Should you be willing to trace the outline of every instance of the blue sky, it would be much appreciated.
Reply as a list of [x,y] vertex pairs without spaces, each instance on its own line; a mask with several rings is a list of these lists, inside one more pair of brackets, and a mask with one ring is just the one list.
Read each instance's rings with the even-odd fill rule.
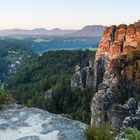
[[59,27],[60,28],[65,29],[69,28],[70,29],[77,29],[81,28],[86,25],[91,25],[98,24],[107,25],[125,23],[127,24],[132,23],[140,19],[140,0],[0,0],[0,29],[9,28],[26,28],[30,29],[35,28],[40,28],[42,27],[50,29]]

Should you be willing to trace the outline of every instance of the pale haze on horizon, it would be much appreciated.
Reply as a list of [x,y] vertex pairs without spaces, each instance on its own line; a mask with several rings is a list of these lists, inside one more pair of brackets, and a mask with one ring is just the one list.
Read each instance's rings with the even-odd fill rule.
[[42,28],[53,29],[51,28],[73,29],[79,29],[86,25],[108,25],[125,23],[127,24],[132,23],[140,19],[140,0],[0,0],[0,29],[20,28],[25,29]]

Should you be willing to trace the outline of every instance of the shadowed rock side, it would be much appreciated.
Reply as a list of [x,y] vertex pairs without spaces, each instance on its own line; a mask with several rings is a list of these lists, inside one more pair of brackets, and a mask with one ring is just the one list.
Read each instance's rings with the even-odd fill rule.
[[140,22],[135,23],[127,26],[127,25],[112,26],[107,28],[106,29],[101,39],[101,41],[97,50],[94,67],[94,85],[98,91],[95,95],[92,100],[91,107],[91,125],[100,126],[98,125],[104,122],[108,122],[111,123],[112,129],[115,133],[122,132],[123,135],[123,130],[127,127],[137,127],[140,131],[140,109],[138,105],[140,97],[140,44],[139,46],[140,38]]
[[67,119],[57,115],[35,108],[26,108],[22,106],[18,105],[8,105],[10,106],[5,106],[1,112],[0,110],[0,140],[85,140],[84,134],[83,132],[86,125],[80,122],[72,120]]

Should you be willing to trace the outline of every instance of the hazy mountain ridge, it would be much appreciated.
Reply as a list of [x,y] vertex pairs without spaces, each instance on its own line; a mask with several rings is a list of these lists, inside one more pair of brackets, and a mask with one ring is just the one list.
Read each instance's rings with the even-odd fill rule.
[[51,29],[53,30],[48,30],[44,28],[36,28],[31,30],[23,29],[10,29],[0,30],[0,36],[22,35],[48,35],[55,36],[53,35],[60,36],[77,36],[75,37],[80,36],[98,37],[101,36],[105,28],[105,26],[99,25],[89,25],[91,26],[86,26],[79,30],[71,30],[67,29],[65,30],[57,28]]
[[0,35],[5,35],[3,36],[8,35],[26,35],[24,34],[29,35],[33,35],[37,34],[44,35],[62,35],[62,34],[74,32],[74,30],[63,30],[55,28],[56,29],[48,30],[44,28],[36,28],[31,30],[19,29],[12,29],[0,30]]
[[82,29],[75,32],[70,35],[73,36],[85,36],[94,37],[98,37],[102,36],[103,33],[106,27],[101,25],[89,25],[82,28]]

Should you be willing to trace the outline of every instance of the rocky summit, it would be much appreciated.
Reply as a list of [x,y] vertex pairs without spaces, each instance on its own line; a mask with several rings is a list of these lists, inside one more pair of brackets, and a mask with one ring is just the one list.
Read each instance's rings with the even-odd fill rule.
[[94,96],[92,100],[91,107],[91,124],[97,126],[104,122],[108,122],[111,124],[113,132],[118,133],[123,137],[124,130],[128,127],[135,127],[140,131],[140,110],[139,106],[140,102],[140,73],[140,22],[136,22],[136,23],[128,25],[123,24],[116,26],[107,27],[101,39],[96,55],[94,67],[94,75],[93,82],[95,88],[97,92]]
[[12,105],[4,106],[2,110],[0,112],[0,140],[85,140],[84,134],[83,132],[86,125],[80,122],[64,118],[58,115],[52,114],[46,111],[41,110],[36,108],[29,108],[14,104],[15,105]]
[[99,45],[98,50],[96,54],[96,60],[100,59],[101,56],[105,57],[105,56],[111,60],[112,59],[116,58],[121,54],[127,54],[131,49],[135,49],[137,46],[140,40],[140,22],[136,22],[136,23],[128,25],[122,24],[118,26],[111,26],[106,28],[105,32],[104,32]]

